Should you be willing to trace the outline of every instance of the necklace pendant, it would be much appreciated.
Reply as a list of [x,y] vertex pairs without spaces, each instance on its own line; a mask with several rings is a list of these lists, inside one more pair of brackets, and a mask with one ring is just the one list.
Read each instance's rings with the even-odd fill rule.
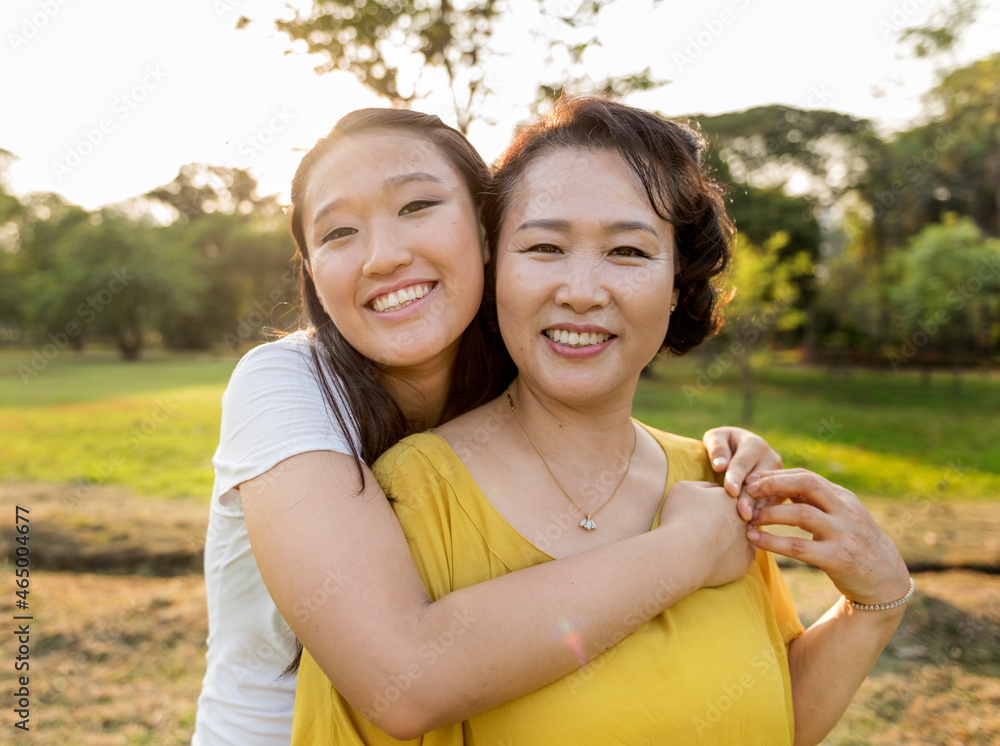
[[596,525],[594,521],[589,517],[591,516],[587,516],[580,521],[578,525],[582,528],[589,531],[596,529]]

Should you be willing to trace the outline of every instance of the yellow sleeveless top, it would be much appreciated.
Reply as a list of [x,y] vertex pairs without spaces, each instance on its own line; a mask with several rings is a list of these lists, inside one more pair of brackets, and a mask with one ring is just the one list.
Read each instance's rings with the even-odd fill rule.
[[[402,743],[369,723],[339,695],[308,653],[304,651],[298,677],[292,746],[311,744],[390,744],[522,746],[634,744],[720,744],[774,746],[792,743],[794,728],[786,645],[804,630],[772,555],[761,551],[744,579],[719,587],[702,589],[686,597],[574,673],[536,691],[464,721]],[[492,506],[448,443],[435,433],[422,433],[403,440],[376,463],[375,474],[387,492],[399,500],[394,506],[421,575],[434,600],[454,590],[554,559],[517,532]],[[681,480],[718,481],[700,442],[647,428],[662,446],[669,462],[666,490]],[[447,649],[443,639],[440,651],[430,648],[420,654],[429,666]],[[572,619],[552,633],[572,639]],[[411,685],[421,685],[417,675]]]

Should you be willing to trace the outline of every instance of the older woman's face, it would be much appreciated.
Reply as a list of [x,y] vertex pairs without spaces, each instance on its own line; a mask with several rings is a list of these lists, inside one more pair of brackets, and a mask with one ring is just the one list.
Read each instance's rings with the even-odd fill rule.
[[654,212],[641,184],[618,153],[611,151],[562,148],[541,157],[527,171],[514,192],[499,235],[497,275],[498,316],[502,335],[522,377],[539,385],[559,400],[582,403],[617,392],[631,396],[640,372],[660,350],[669,324],[669,306],[675,301],[673,227]]

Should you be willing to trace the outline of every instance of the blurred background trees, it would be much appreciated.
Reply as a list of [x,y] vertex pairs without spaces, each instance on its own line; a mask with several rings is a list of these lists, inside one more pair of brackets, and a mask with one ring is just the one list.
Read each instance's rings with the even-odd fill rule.
[[[749,417],[752,354],[771,349],[795,350],[798,358],[839,368],[849,363],[887,367],[958,368],[995,361],[1000,345],[1000,54],[962,66],[942,62],[937,84],[926,95],[923,118],[906,130],[883,134],[870,122],[826,108],[821,93],[810,110],[777,104],[711,116],[691,115],[711,143],[710,164],[729,189],[728,206],[739,231],[729,332],[704,350],[710,356],[727,347],[781,298],[781,311],[734,360],[745,373]],[[96,340],[116,347],[124,359],[136,359],[147,344],[176,349],[227,349],[262,340],[265,328],[290,328],[295,323],[293,248],[277,198],[258,194],[257,183],[248,171],[207,164],[185,164],[172,181],[120,205],[88,213],[53,194],[12,195],[2,177],[14,155],[0,149],[0,342],[31,346],[56,338],[77,350]],[[490,90],[488,70],[504,61],[494,47],[495,35],[512,10],[498,0],[382,0],[318,0],[276,28],[321,61],[317,71],[346,70],[394,105],[412,105],[430,85],[446,84],[452,92],[456,121],[463,131],[482,115]],[[615,0],[539,1],[537,9],[552,60],[562,60],[558,80],[538,80],[538,108],[564,91],[603,92],[621,96],[666,84],[647,69],[600,80],[589,79],[583,57],[590,46],[600,44],[600,16]],[[915,54],[945,59],[963,29],[976,17],[977,2],[957,0],[951,13],[900,33],[900,42]]]

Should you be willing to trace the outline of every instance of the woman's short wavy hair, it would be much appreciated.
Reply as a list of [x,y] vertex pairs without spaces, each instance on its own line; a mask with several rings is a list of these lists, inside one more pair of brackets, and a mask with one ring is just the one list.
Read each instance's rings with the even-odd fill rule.
[[[662,348],[681,356],[721,328],[720,291],[715,282],[729,264],[734,226],[724,207],[722,187],[710,176],[703,157],[707,145],[702,135],[688,124],[670,121],[652,113],[601,97],[560,99],[545,117],[520,131],[496,163],[493,190],[487,203],[486,218],[492,257],[496,257],[501,224],[518,187],[532,163],[555,149],[576,148],[611,150],[619,153],[640,181],[655,212],[674,226],[676,271],[674,283],[679,292],[678,307],[673,314]],[[495,259],[491,260],[487,282],[487,293],[495,294]]]

